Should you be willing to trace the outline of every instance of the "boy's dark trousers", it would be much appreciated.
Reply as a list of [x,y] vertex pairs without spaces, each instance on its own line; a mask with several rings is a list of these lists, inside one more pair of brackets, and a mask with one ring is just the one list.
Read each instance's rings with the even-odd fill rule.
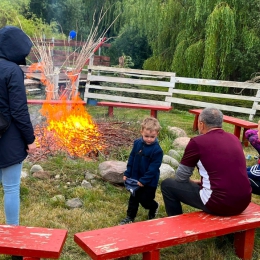
[[143,186],[145,187],[141,187],[135,192],[135,196],[130,196],[128,205],[127,214],[131,219],[134,219],[136,216],[138,211],[139,203],[146,209],[152,210],[153,211],[157,209],[158,205],[154,200],[156,191],[156,187]]

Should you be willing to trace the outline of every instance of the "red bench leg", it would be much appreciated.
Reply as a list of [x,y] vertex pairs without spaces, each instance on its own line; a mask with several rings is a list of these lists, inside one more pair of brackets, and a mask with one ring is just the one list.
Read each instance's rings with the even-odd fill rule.
[[109,117],[113,117],[113,106],[109,106],[108,109],[108,115]]
[[236,126],[236,124],[234,130],[234,135],[238,137],[239,141],[240,139],[241,127],[240,126]]
[[244,127],[242,139],[242,145],[243,143],[245,147],[248,147],[248,141],[245,136],[246,129],[247,130],[249,129],[245,128]]
[[150,112],[151,117],[157,118],[157,110],[151,110],[151,114]]
[[252,257],[254,245],[255,229],[251,229],[244,231],[235,233],[235,238],[234,243],[235,251],[238,257],[242,259],[243,260],[248,260],[252,259]]
[[193,124],[193,131],[197,131],[198,129],[198,121],[199,115],[195,115],[194,121]]
[[156,251],[152,251],[143,253],[143,260],[159,260],[160,258],[160,251],[158,250],[154,250]]

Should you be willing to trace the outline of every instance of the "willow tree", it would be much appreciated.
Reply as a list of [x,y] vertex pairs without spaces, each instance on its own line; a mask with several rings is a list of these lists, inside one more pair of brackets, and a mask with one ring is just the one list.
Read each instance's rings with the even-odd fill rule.
[[259,0],[228,0],[224,1],[216,0],[164,0],[160,1],[156,0],[124,0],[124,16],[127,17],[126,22],[138,28],[140,33],[146,36],[153,53],[151,57],[145,61],[144,67],[148,69],[156,69],[176,72],[180,76],[232,80],[245,80],[250,78],[251,73],[259,69],[258,61],[260,57],[259,28],[260,19],[257,10],[259,4]]
[[226,64],[227,64],[227,59],[233,49],[236,32],[235,19],[233,11],[227,3],[222,2],[216,6],[208,18],[206,24],[205,49],[204,61],[203,66],[202,73],[202,77],[211,79],[212,78],[226,79],[229,76]]
[[148,0],[140,0],[134,1],[124,0],[124,20],[133,27],[137,27],[140,33],[146,37],[153,51],[153,56],[144,63],[144,68],[151,69],[166,70],[164,71],[170,70],[172,59],[172,54],[177,44],[170,44],[176,41],[177,33],[176,33],[181,27],[180,20],[181,22],[181,16],[182,5],[179,1],[173,0],[168,1]]

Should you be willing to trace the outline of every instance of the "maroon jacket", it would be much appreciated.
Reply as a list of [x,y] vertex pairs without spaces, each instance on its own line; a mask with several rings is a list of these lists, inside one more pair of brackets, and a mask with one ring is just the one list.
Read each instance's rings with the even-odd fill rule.
[[228,133],[221,129],[217,129],[191,139],[186,148],[181,164],[190,167],[197,167],[201,176],[202,186],[200,192],[200,196],[203,202],[209,210],[218,215],[233,215],[240,214],[249,204],[251,200],[251,188],[246,169],[246,163],[245,158],[241,144],[237,137],[232,134]]

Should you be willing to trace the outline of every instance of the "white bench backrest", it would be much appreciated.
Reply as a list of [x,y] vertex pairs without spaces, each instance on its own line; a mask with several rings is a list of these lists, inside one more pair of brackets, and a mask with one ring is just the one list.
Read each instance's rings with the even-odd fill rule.
[[[213,106],[225,111],[229,111],[239,113],[248,114],[251,121],[258,110],[260,110],[260,83],[241,82],[214,80],[192,78],[176,77],[175,73],[169,72],[142,70],[123,68],[98,66],[88,65],[88,77],[85,88],[84,100],[87,102],[88,97],[102,100],[133,103],[153,105],[170,106],[176,104],[188,105],[192,107],[200,107],[198,108]],[[213,86],[221,88],[232,88],[234,94],[213,93],[209,89]],[[248,108],[243,107],[243,103],[239,106],[230,105],[230,100],[238,100],[252,102],[252,107]],[[178,84],[193,85],[191,90],[178,89]],[[249,95],[243,95],[243,90],[250,90],[257,94]],[[205,97],[204,101],[196,100],[195,96]],[[223,104],[219,104],[217,99],[224,99],[227,101]],[[211,101],[206,101],[208,96]],[[212,98],[216,98],[216,101],[212,101]],[[230,89],[225,92],[230,93]],[[199,90],[203,87],[204,91]]]
[[150,105],[171,106],[171,101],[166,101],[166,97],[171,97],[173,85],[171,79],[175,77],[175,73],[168,72],[152,71],[131,69],[111,67],[96,66],[90,65],[88,67],[88,76],[85,88],[84,99],[87,103],[87,98],[92,98],[100,100],[133,103]]

